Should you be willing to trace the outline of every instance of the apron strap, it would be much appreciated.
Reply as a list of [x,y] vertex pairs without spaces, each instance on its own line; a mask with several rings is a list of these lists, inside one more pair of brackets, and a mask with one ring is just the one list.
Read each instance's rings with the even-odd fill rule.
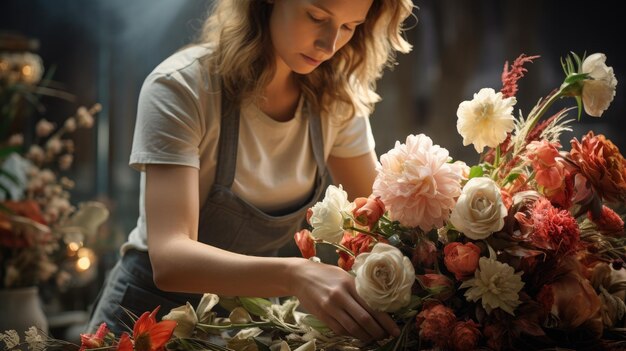
[[221,113],[220,132],[218,144],[218,154],[216,168],[215,183],[230,188],[232,185],[235,174],[237,157],[240,111],[239,104],[235,104],[227,95],[228,95],[222,88],[221,95]]

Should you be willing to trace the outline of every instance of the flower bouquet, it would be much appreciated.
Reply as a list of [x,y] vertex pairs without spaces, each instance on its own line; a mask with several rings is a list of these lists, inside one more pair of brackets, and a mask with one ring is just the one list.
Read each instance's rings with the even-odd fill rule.
[[43,95],[69,99],[71,95],[50,87],[50,76],[43,77],[44,70],[41,58],[32,52],[0,51],[0,288],[15,288],[37,286],[55,278],[59,286],[71,279],[70,270],[59,266],[68,261],[68,251],[75,261],[84,257],[93,260],[93,253],[82,247],[86,236],[91,235],[108,216],[108,211],[102,204],[95,202],[85,202],[76,207],[70,203],[70,191],[75,183],[63,174],[71,167],[75,145],[68,135],[79,128],[90,128],[94,122],[94,116],[101,108],[98,103],[90,108],[79,107],[75,116],[68,117],[60,127],[43,117],[31,122],[34,112],[45,113],[45,108],[39,99]]
[[482,347],[495,350],[567,348],[600,350],[626,347],[626,283],[624,221],[611,207],[623,206],[626,196],[626,161],[612,142],[590,131],[580,139],[572,138],[570,151],[562,149],[559,138],[564,131],[571,131],[567,108],[543,118],[555,100],[573,96],[578,104],[578,119],[583,108],[589,116],[600,117],[613,99],[617,82],[603,54],[598,53],[582,58],[572,54],[562,62],[566,77],[561,86],[539,101],[527,116],[513,116],[518,81],[526,71],[523,65],[539,57],[520,55],[511,66],[505,63],[500,93],[487,87],[459,105],[457,127],[465,145],[472,145],[481,155],[479,164],[469,167],[462,162],[453,162],[448,152],[423,134],[410,136],[381,157],[372,195],[349,202],[342,188],[330,187],[325,199],[311,209],[309,222],[314,229],[296,234],[296,240],[305,258],[315,255],[315,243],[330,243],[338,248],[339,266],[355,274],[357,292],[374,309],[390,312],[403,325],[402,334],[379,349],[408,349],[470,350]]

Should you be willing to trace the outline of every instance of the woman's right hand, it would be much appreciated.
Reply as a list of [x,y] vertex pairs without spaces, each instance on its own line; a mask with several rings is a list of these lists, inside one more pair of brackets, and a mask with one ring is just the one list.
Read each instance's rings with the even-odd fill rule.
[[304,309],[318,318],[339,335],[350,335],[364,341],[369,342],[399,335],[400,331],[397,325],[387,313],[372,310],[356,292],[354,277],[339,267],[301,259],[291,271],[289,282],[290,289],[299,300]]

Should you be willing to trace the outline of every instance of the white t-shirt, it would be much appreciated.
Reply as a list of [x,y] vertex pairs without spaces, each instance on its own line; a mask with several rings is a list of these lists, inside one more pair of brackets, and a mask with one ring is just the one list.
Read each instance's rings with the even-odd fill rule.
[[[191,46],[176,53],[157,66],[144,82],[139,98],[137,117],[129,166],[142,171],[140,186],[140,215],[136,227],[130,234],[127,242],[122,248],[122,253],[131,247],[147,251],[147,243],[144,198],[146,164],[174,164],[199,168],[199,185],[200,207],[204,202],[214,181],[216,166],[221,114],[220,76],[208,72],[206,61],[212,50],[212,45]],[[236,170],[232,189],[235,194],[265,212],[271,212],[294,206],[305,201],[312,194],[316,172],[316,167],[308,132],[308,119],[302,113],[303,100],[301,99],[294,117],[286,122],[275,121],[264,113],[254,103],[244,102],[241,108]],[[353,157],[366,154],[375,148],[368,117],[355,117],[343,123],[322,119],[322,131],[324,139],[324,156]]]

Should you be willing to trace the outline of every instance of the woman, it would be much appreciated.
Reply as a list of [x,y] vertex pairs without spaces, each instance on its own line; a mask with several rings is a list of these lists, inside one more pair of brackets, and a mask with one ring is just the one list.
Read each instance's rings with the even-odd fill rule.
[[115,333],[123,329],[124,308],[139,314],[161,305],[161,312],[197,300],[200,293],[207,292],[230,296],[297,296],[302,306],[339,334],[347,334],[369,342],[400,333],[389,315],[371,310],[356,293],[352,276],[337,267],[298,258],[271,258],[299,229],[307,209],[320,199],[326,187],[327,168],[335,183],[341,183],[351,198],[369,195],[375,175],[375,158],[373,140],[367,116],[378,98],[373,89],[386,63],[392,63],[394,51],[408,52],[411,46],[400,36],[402,22],[412,11],[411,0],[218,0],[205,24],[200,44],[184,49],[163,62],[147,78],[141,91],[130,165],[141,171],[140,219],[122,249],[123,256],[111,273],[91,318],[90,331],[104,320]]

